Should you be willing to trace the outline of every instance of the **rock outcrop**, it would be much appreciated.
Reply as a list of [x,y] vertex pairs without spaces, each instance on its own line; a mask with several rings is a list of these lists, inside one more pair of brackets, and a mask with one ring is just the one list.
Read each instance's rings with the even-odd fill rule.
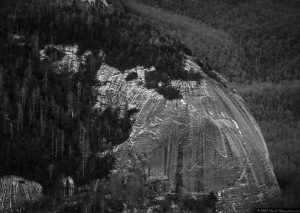
[[37,201],[42,198],[42,187],[39,183],[29,181],[21,177],[11,176],[6,176],[1,178],[0,179],[0,211],[1,213],[10,212],[20,212],[26,204],[31,204]]
[[[127,141],[115,147],[116,165],[111,175],[111,179],[127,184],[142,185],[151,182],[159,183],[158,187],[163,191],[172,191],[182,194],[200,194],[214,192],[218,197],[218,212],[246,212],[253,206],[277,199],[280,193],[277,181],[274,174],[267,147],[261,132],[253,117],[247,109],[243,100],[219,74],[198,65],[193,58],[186,56],[185,69],[189,75],[197,76],[197,79],[189,78],[191,80],[174,80],[169,76],[169,85],[165,86],[163,81],[158,83],[156,89],[148,89],[146,79],[151,73],[156,71],[155,67],[148,68],[142,67],[136,67],[123,72],[103,63],[98,73],[99,85],[94,88],[98,93],[98,103],[94,106],[103,110],[108,107],[121,109],[121,114],[130,108],[136,111],[133,118],[135,121],[130,136]],[[40,52],[41,60],[47,60],[47,49],[63,53],[55,64],[58,71],[66,66],[68,70],[76,73],[80,64],[84,64],[89,52],[87,52],[79,58],[76,45],[68,47],[58,46],[54,48],[49,46]],[[167,99],[162,95],[158,93],[159,87],[170,88],[179,92],[175,99]],[[133,177],[131,181],[127,177]],[[131,187],[131,193],[135,192]],[[136,172],[140,175],[132,174]]]
[[[247,212],[252,205],[262,204],[278,198],[279,190],[265,141],[259,128],[253,117],[247,109],[243,100],[220,75],[215,74],[217,80],[211,78],[196,64],[192,58],[187,57],[185,64],[185,69],[200,72],[202,79],[195,81],[172,80],[170,85],[180,91],[182,98],[178,99],[168,100],[154,90],[145,88],[145,74],[156,68],[149,68],[137,67],[122,73],[116,69],[103,64],[97,76],[102,85],[98,88],[100,105],[95,107],[119,107],[123,108],[127,106],[135,107],[138,111],[135,116],[135,122],[129,139],[114,149],[117,160],[115,169],[112,173],[112,178],[126,179],[132,171],[138,170],[148,182],[159,181],[163,183],[165,191],[174,191],[185,194],[190,193],[207,193],[212,191],[217,194],[219,199],[218,206],[219,211],[232,212]],[[137,73],[137,78],[126,82],[126,76],[133,72]]]

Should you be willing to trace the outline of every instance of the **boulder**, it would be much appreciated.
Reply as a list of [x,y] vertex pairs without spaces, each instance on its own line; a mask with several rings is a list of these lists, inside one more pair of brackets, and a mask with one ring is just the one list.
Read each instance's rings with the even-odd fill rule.
[[42,186],[39,184],[35,182],[29,181],[21,177],[11,176],[5,176],[0,178],[0,211],[1,213],[10,212],[17,212],[21,211],[24,207],[25,205],[30,204],[36,202],[42,198]]

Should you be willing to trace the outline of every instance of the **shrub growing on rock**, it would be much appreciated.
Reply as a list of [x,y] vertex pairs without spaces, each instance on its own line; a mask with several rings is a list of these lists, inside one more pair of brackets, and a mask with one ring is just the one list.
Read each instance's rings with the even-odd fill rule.
[[177,99],[181,99],[182,97],[182,95],[181,95],[179,90],[169,85],[167,86],[158,87],[157,90],[158,93],[164,96],[164,98],[169,99],[167,100]]
[[136,79],[137,79],[138,76],[136,72],[130,72],[126,77],[126,81],[130,81]]

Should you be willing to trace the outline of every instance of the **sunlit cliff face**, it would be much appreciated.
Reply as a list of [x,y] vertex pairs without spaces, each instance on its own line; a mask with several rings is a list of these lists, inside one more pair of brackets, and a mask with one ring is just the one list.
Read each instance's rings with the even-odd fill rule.
[[[135,122],[128,140],[115,148],[117,163],[112,176],[129,176],[133,168],[137,169],[146,176],[146,181],[161,181],[164,185],[164,189],[184,193],[207,193],[212,191],[219,195],[219,209],[228,212],[244,212],[246,206],[255,203],[262,203],[277,196],[279,190],[270,160],[266,144],[259,128],[253,117],[248,111],[243,100],[228,84],[227,89],[215,80],[208,77],[192,59],[188,57],[186,61],[186,69],[198,70],[205,77],[198,81],[185,81],[177,80],[171,82],[172,86],[180,90],[182,97],[181,99],[166,100],[154,90],[143,88],[145,72],[150,72],[152,68],[148,69],[140,67],[125,71],[123,74],[116,69],[104,64],[99,71],[98,78],[102,84],[98,89],[100,107],[113,106],[121,107],[130,104],[139,110],[135,117]],[[125,81],[126,75],[130,72],[138,73],[138,78],[131,81]]]

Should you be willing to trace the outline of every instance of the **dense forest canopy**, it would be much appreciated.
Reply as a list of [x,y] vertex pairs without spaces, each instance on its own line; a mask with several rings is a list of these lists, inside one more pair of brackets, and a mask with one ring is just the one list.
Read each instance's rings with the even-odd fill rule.
[[[193,1],[187,0],[183,1],[169,0],[136,0],[147,5],[155,6],[193,19],[195,29],[199,28],[206,36],[198,35],[201,39],[197,38],[197,35],[182,37],[182,31],[177,38],[184,40],[187,45],[191,48],[196,56],[206,56],[209,63],[219,72],[225,75],[231,81],[238,82],[266,81],[279,82],[285,80],[299,79],[299,40],[300,32],[299,1],[295,0],[286,1],[276,0],[256,0],[252,1],[236,0],[215,0],[209,1],[197,0]],[[221,30],[229,34],[234,40],[232,44],[227,44],[223,49],[219,47],[227,42],[225,38],[219,43],[208,38],[211,36],[225,37],[221,34]],[[212,30],[206,34],[204,26],[201,30],[202,22],[220,31],[216,33]],[[178,16],[174,23],[182,21]],[[237,53],[231,53],[237,51]]]

